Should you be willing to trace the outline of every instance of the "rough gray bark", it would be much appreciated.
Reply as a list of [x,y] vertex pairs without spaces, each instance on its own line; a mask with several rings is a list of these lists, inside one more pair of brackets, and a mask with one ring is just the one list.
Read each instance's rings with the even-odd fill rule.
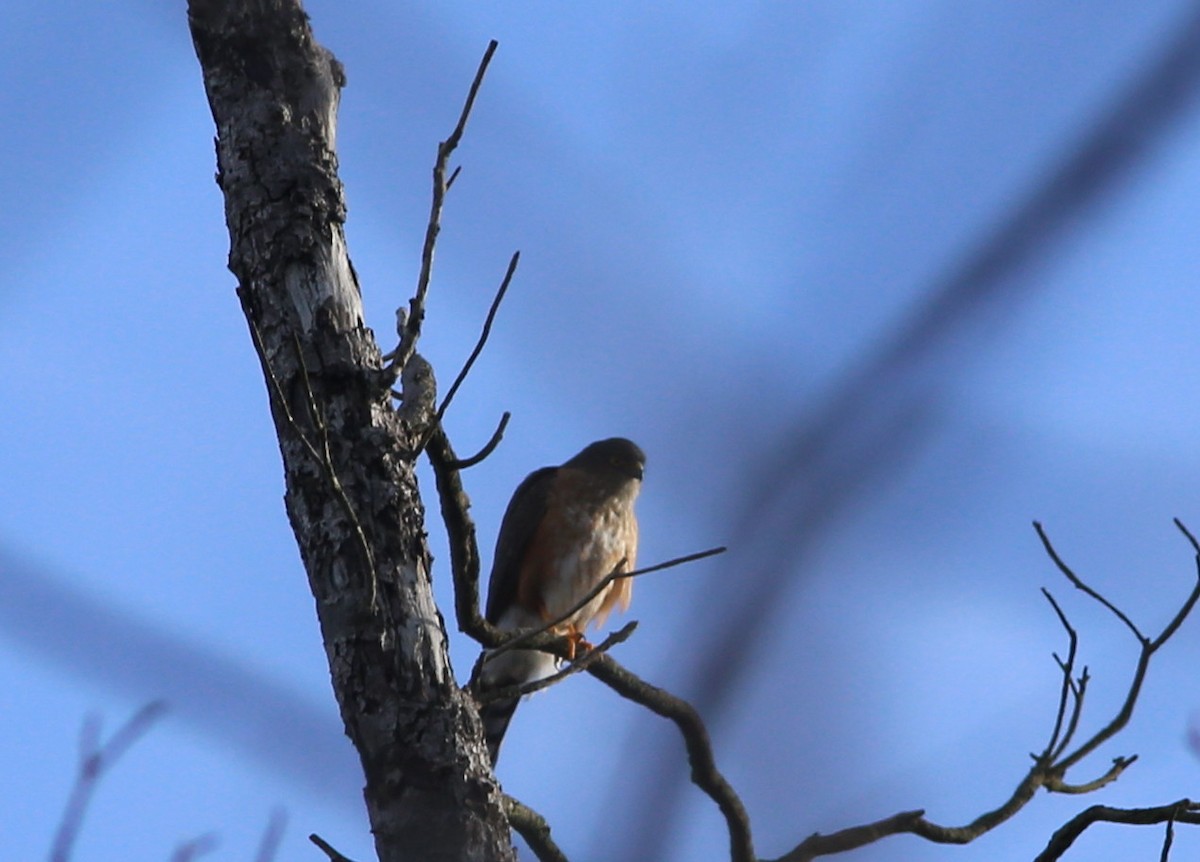
[[433,376],[417,356],[404,375],[406,406],[394,410],[389,393],[392,375],[385,370],[372,333],[365,325],[357,280],[347,254],[343,230],[345,207],[334,148],[336,111],[344,74],[338,61],[315,41],[298,0],[189,0],[189,22],[217,132],[218,183],[223,192],[231,243],[229,263],[263,370],[286,473],[286,506],[313,592],[335,692],[347,733],[358,750],[366,777],[365,796],[379,860],[513,860],[510,832],[473,706],[457,685],[450,666],[443,622],[432,598],[423,509],[412,467],[431,417]]

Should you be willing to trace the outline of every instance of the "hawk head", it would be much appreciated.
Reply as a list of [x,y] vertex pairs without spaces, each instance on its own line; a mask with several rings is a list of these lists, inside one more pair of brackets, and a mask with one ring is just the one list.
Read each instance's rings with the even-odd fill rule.
[[646,458],[642,450],[633,442],[625,438],[615,437],[593,442],[561,466],[565,468],[581,470],[599,478],[611,481],[617,486],[633,480],[640,481],[643,477]]

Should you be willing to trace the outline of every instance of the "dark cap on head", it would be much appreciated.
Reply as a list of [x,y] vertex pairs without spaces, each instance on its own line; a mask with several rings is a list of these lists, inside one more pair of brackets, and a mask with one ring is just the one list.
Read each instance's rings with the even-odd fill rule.
[[594,442],[589,445],[562,466],[567,467],[594,470],[612,470],[627,478],[642,479],[646,458],[642,450],[635,443],[625,438],[615,437]]

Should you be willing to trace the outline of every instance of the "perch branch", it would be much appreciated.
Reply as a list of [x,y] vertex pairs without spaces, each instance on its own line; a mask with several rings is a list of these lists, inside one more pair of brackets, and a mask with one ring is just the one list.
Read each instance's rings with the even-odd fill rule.
[[627,640],[638,627],[637,621],[631,621],[620,629],[611,633],[599,644],[583,652],[552,675],[531,682],[498,688],[476,693],[476,700],[482,705],[494,701],[516,698],[537,692],[556,684],[567,677],[585,670],[597,658],[608,651],[614,646]]
[[510,633],[504,642],[488,654],[485,661],[511,650],[530,643],[534,638],[553,631],[557,627],[571,618],[590,603],[608,588],[610,584],[617,580],[636,577],[719,554],[725,552],[726,547],[718,547],[676,558],[642,569],[629,572],[621,571],[628,561],[624,559],[620,560],[615,567],[590,590],[568,609],[539,627],[520,630]]
[[1060,557],[1052,545],[1040,522],[1034,521],[1033,526],[1047,553],[1061,573],[1078,589],[1082,591],[1104,606],[1126,625],[1138,640],[1143,643],[1147,640],[1136,625],[1120,610],[1111,602],[1082,581]]

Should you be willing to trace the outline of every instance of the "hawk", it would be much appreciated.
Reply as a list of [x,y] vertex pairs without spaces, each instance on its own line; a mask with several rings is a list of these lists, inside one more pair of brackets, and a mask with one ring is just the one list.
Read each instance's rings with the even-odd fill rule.
[[[637,445],[621,437],[594,442],[560,466],[540,468],[521,481],[507,507],[499,531],[488,588],[486,619],[503,630],[541,627],[569,611],[614,570],[634,571],[639,530],[633,508],[644,472],[645,455]],[[485,652],[475,677],[480,691],[537,681],[555,672],[556,657],[539,650],[513,649],[494,655]],[[614,606],[628,607],[633,583],[627,578],[614,581],[586,605],[551,630],[578,643],[589,624],[601,625]],[[492,765],[519,698],[487,702],[480,710]]]

